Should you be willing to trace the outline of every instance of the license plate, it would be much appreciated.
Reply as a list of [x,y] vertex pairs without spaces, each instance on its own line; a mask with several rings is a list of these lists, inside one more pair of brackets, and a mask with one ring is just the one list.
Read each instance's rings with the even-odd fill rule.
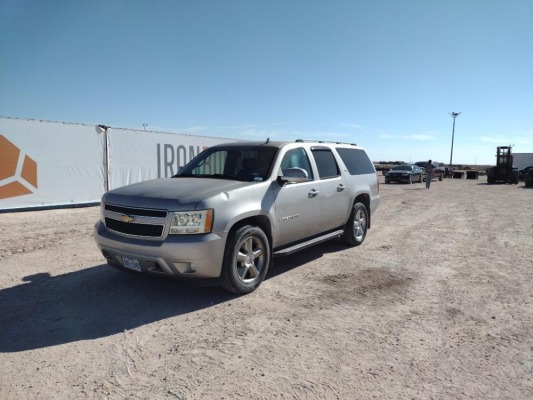
[[134,258],[122,257],[124,267],[139,272],[141,272],[141,267],[139,262],[140,261]]

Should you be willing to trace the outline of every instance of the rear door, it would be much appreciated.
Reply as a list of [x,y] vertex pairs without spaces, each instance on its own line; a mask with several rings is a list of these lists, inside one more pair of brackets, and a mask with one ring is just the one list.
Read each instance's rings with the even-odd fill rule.
[[345,177],[341,174],[340,167],[331,149],[327,147],[317,146],[311,149],[318,171],[320,182],[320,193],[319,193],[321,212],[320,221],[320,226],[316,226],[317,232],[333,229],[341,226],[345,224],[347,220],[348,210],[351,210],[350,196]]

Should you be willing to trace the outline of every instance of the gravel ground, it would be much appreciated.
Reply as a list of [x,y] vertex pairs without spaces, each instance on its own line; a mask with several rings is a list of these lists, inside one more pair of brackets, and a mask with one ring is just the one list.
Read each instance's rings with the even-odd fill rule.
[[381,184],[381,202],[364,245],[348,249],[339,241],[332,241],[295,255],[277,259],[266,280],[256,292],[241,298],[215,288],[163,280],[117,271],[105,265],[92,237],[93,226],[98,217],[99,207],[0,214],[0,399],[491,399],[532,399],[533,391],[533,191],[521,185],[487,185],[484,176],[478,180],[454,179],[433,182],[430,191],[423,185]]

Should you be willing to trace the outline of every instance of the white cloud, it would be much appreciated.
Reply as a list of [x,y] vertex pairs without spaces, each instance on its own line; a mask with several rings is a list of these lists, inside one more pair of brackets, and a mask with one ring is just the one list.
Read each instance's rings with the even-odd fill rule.
[[481,137],[480,141],[489,143],[496,144],[500,146],[513,145],[520,145],[533,146],[533,133],[527,132],[522,133],[511,137],[506,137],[498,136],[500,137],[492,136],[485,136]]
[[358,124],[354,123],[338,123],[339,126],[346,127],[354,129],[358,129],[362,130],[366,129],[364,127]]
[[500,144],[509,142],[509,138],[496,137],[484,136],[479,139],[483,142],[494,143]]
[[359,139],[357,135],[340,131],[326,130],[292,130],[289,123],[274,123],[270,124],[251,124],[231,126],[215,127],[192,127],[174,130],[175,132],[205,135],[216,137],[225,137],[237,139],[256,140],[265,140],[268,138],[272,141],[292,141],[297,139],[310,140],[318,140],[356,143]]
[[209,128],[205,126],[192,126],[194,127],[190,127],[183,129],[183,131],[190,132],[204,132],[208,130],[209,130]]
[[407,135],[402,137],[405,139],[420,141],[428,141],[433,140],[434,137],[432,135],[424,134],[414,134],[412,135]]
[[523,137],[524,136],[531,138],[533,138],[533,131],[517,130],[511,132],[514,133],[512,134]]
[[433,133],[422,133],[418,134],[402,135],[396,135],[384,132],[380,132],[379,135],[380,138],[387,139],[409,140],[416,141],[429,141],[434,140],[435,136]]

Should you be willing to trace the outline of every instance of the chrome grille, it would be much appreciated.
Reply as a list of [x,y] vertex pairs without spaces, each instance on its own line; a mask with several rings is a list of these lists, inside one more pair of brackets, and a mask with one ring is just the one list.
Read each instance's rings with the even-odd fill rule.
[[104,204],[104,210],[105,224],[107,229],[123,234],[134,236],[158,238],[162,238],[166,222],[168,212],[164,210],[136,208],[111,204]]
[[134,208],[130,207],[120,206],[109,204],[105,204],[105,210],[108,211],[135,216],[142,216],[160,218],[167,218],[167,210],[144,209]]
[[154,237],[161,237],[163,233],[164,225],[159,225],[136,223],[129,223],[120,221],[107,217],[106,216],[105,220],[107,228],[114,231],[125,234],[137,236]]

